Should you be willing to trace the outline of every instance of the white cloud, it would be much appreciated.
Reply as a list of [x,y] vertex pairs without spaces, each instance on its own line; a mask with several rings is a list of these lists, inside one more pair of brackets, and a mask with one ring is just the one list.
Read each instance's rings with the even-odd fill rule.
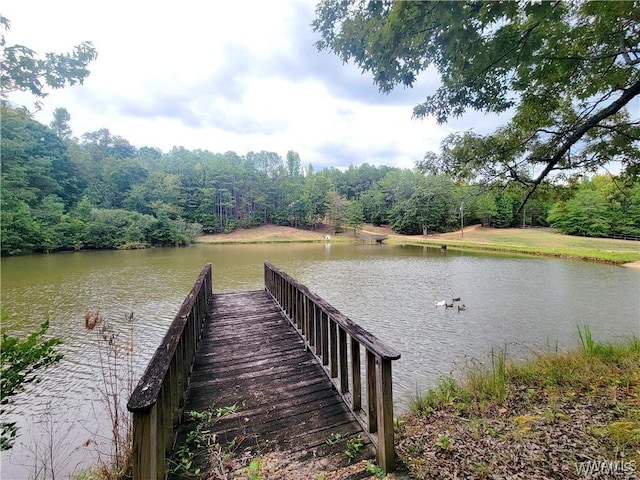
[[315,167],[357,165],[364,162],[409,168],[429,150],[436,150],[449,129],[435,124],[433,120],[411,120],[412,107],[436,85],[433,75],[425,75],[415,89],[394,91],[389,97],[378,93],[369,76],[363,76],[354,66],[344,66],[337,57],[314,49],[315,34],[311,30],[313,2],[300,0],[213,2],[186,0],[179,2],[122,1],[98,2],[63,0],[57,2],[6,0],[2,12],[13,24],[6,41],[25,44],[39,52],[68,51],[83,40],[93,41],[98,51],[98,59],[90,65],[91,74],[84,85],[51,92],[36,118],[47,125],[55,108],[64,106],[72,116],[70,124],[76,136],[105,127],[137,146],[152,146],[167,151],[174,146],[222,152],[232,150],[241,155],[249,151],[269,150],[284,155],[290,149],[299,152],[304,164],[312,163]]

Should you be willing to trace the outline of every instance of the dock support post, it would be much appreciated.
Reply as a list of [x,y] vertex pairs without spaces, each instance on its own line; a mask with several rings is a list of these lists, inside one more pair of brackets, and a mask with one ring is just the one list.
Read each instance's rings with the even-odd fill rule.
[[158,432],[157,405],[154,404],[147,412],[133,412],[133,442],[132,463],[134,468],[133,475],[133,479],[159,479],[164,478],[164,445],[158,445]]
[[388,472],[394,469],[395,465],[394,444],[393,405],[392,384],[391,361],[378,358],[376,360],[376,375],[377,379],[376,384],[377,389],[376,394],[377,399],[378,435],[378,444],[377,455],[378,465],[384,472]]

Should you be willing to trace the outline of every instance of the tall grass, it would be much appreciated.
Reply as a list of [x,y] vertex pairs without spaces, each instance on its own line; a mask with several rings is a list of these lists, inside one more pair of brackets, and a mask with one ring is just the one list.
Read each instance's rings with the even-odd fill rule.
[[408,403],[412,414],[423,414],[440,408],[452,406],[458,410],[481,410],[488,405],[504,403],[511,394],[524,388],[544,389],[555,388],[567,388],[576,391],[592,391],[601,387],[627,387],[640,379],[640,338],[633,336],[618,343],[599,343],[594,340],[590,328],[586,325],[578,328],[579,347],[565,352],[558,351],[540,352],[528,361],[516,363],[507,359],[506,350],[492,351],[490,367],[475,364],[465,370],[461,382],[449,377],[443,378],[436,388],[421,394],[417,393]]
[[460,404],[464,405],[469,402],[468,393],[453,377],[447,376],[442,378],[435,389],[430,389],[423,393],[416,391],[415,395],[409,400],[409,408],[412,413],[417,415],[431,412],[440,408],[444,408],[453,405]]
[[85,477],[87,478],[106,479],[115,479],[126,478],[130,477],[133,426],[131,416],[126,408],[126,403],[134,388],[134,362],[133,339],[134,317],[133,313],[125,315],[125,320],[128,327],[127,335],[122,338],[109,321],[102,316],[98,311],[85,313],[85,328],[96,333],[102,382],[99,386],[99,390],[102,397],[102,403],[111,424],[109,440],[110,451],[106,452],[98,451],[99,461],[97,467]]
[[582,329],[578,324],[577,328],[578,332],[578,336],[583,350],[589,354],[592,355],[594,351],[595,345],[590,329],[588,325],[583,325]]
[[469,392],[471,397],[477,401],[493,401],[502,402],[506,399],[508,382],[507,377],[507,359],[506,348],[496,352],[493,348],[491,354],[491,361],[490,368],[485,368],[476,365],[475,367],[467,371],[465,377],[466,381],[465,384]]

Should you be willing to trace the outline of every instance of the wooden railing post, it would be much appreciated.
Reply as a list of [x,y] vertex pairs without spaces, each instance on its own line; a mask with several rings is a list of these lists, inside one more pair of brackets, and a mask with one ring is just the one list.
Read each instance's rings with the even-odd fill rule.
[[377,414],[378,414],[377,404],[376,369],[376,359],[374,353],[373,353],[367,349],[366,355],[367,359],[367,389],[368,411],[367,415],[368,425],[368,433],[376,433],[378,428]]
[[320,356],[322,347],[322,311],[318,305],[312,302],[314,312],[315,332],[315,352],[316,356]]
[[329,365],[329,354],[330,350],[329,341],[329,319],[326,313],[322,311],[321,316],[321,334],[322,340],[321,355],[322,365]]
[[184,395],[201,331],[207,312],[207,308],[212,289],[211,264],[207,264],[202,271],[192,289],[186,298],[128,401],[127,408],[133,415],[132,471],[134,480],[163,480],[166,474],[165,455],[172,447],[174,427],[178,424],[184,400]]
[[392,380],[391,361],[376,357],[376,394],[377,402],[378,434],[378,448],[377,455],[378,465],[383,471],[387,472],[393,470],[395,465],[394,446]]
[[331,378],[335,378],[338,376],[337,351],[337,328],[336,323],[333,319],[329,318],[329,338],[330,360],[330,374]]
[[164,477],[164,467],[161,472],[157,472],[157,463],[158,451],[164,449],[164,445],[158,445],[157,424],[157,409],[155,405],[145,412],[133,412],[133,449],[132,453],[133,477],[137,479],[141,479],[146,477],[155,479],[160,478],[159,473]]
[[312,321],[310,317],[310,313],[309,302],[308,297],[302,293],[302,297],[303,325],[303,335],[308,341],[305,346],[310,350],[310,348],[313,344],[311,329],[311,325]]
[[360,353],[360,345],[358,341],[352,337],[351,340],[351,354],[352,376],[352,388],[353,410],[357,412],[361,410],[362,406],[361,402],[362,400],[361,374]]
[[[303,339],[306,348],[313,350],[317,359],[321,364],[332,383],[376,446],[378,464],[385,473],[394,469],[395,463],[394,449],[392,375],[392,361],[400,358],[400,354],[386,346],[374,336],[353,322],[307,288],[288,275],[265,261],[265,287]],[[362,403],[361,346],[365,350],[367,397],[366,422],[361,417]],[[349,397],[349,375],[351,375],[351,394]],[[347,355],[350,341],[351,355]]]
[[305,308],[307,313],[308,323],[308,335],[309,343],[310,347],[315,347],[316,343],[316,336],[315,317],[316,311],[315,306],[311,299],[307,296],[305,296]]
[[295,294],[296,303],[295,301],[296,309],[295,316],[296,320],[296,324],[298,328],[301,332],[304,337],[304,324],[302,308],[302,292],[297,288],[295,288]]
[[349,391],[348,374],[347,342],[347,334],[345,329],[340,326],[338,328],[338,337],[339,349],[338,354],[340,385],[340,392],[343,394]]

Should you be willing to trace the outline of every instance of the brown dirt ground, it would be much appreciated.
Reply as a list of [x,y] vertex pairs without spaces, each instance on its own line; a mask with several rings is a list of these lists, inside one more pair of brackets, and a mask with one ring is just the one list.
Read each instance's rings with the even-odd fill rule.
[[328,233],[328,229],[321,225],[315,230],[303,230],[285,226],[263,225],[258,227],[249,229],[239,229],[230,233],[203,235],[198,238],[197,243],[233,243],[288,242],[299,242],[324,241],[325,237]]

